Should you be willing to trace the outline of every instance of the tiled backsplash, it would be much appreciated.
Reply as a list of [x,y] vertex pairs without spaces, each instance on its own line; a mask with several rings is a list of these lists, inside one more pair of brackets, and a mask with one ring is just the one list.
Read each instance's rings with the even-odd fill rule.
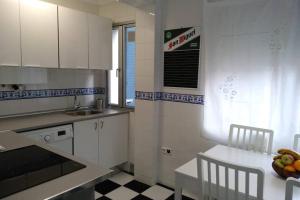
[[76,96],[91,95],[96,95],[96,94],[100,95],[104,95],[105,93],[105,88],[97,87],[93,88],[76,88],[56,89],[50,89],[30,90],[10,91],[0,91],[0,101],[14,100],[27,99],[43,98],[58,97]]
[[142,100],[155,101],[159,100],[163,101],[167,101],[184,103],[197,104],[204,105],[204,95],[185,94],[174,93],[160,92],[152,92],[136,91],[136,99]]
[[[57,109],[63,109],[72,108],[74,101],[74,95],[77,95],[81,106],[90,106],[94,104],[96,98],[101,98],[105,99],[106,95],[106,72],[103,70],[82,70],[60,69],[47,69],[47,83],[43,84],[27,84],[22,86],[22,90],[14,91],[8,87],[4,87],[0,88],[0,116],[5,116],[10,115],[27,113],[45,111]],[[0,67],[0,73],[2,72]]]

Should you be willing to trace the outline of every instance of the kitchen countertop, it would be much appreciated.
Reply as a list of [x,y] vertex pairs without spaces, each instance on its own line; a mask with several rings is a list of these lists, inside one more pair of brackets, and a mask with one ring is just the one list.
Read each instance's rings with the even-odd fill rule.
[[9,131],[7,130],[18,132],[28,131],[28,130],[44,128],[66,124],[75,122],[80,121],[98,118],[116,115],[130,112],[130,109],[120,108],[116,108],[118,109],[105,109],[104,112],[98,114],[94,114],[85,116],[75,116],[69,115],[64,112],[59,112],[39,114],[22,116],[14,117],[9,117],[0,119],[0,131]]
[[104,169],[100,167],[87,162],[80,159],[71,155],[61,152],[50,147],[34,141],[27,138],[21,135],[11,131],[0,131],[0,146],[6,147],[6,150],[11,150],[32,145],[36,145],[73,160],[85,165],[87,167],[72,173],[36,186],[15,194],[9,196],[4,198],[3,200],[22,200],[26,199],[35,200],[50,199],[58,196],[67,192],[75,191],[79,188],[84,188],[91,187],[99,182],[103,179],[107,177],[112,171],[108,169]]

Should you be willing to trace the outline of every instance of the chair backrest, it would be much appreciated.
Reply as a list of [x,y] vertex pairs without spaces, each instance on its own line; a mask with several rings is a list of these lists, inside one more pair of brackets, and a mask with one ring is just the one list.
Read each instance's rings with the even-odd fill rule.
[[241,125],[231,124],[230,127],[228,143],[229,146],[242,149],[256,151],[258,152],[271,154],[272,152],[273,138],[273,131],[268,129],[264,129],[260,128]]
[[293,147],[295,151],[300,151],[299,147],[299,143],[300,139],[299,141],[300,137],[300,134],[296,134],[295,136],[294,134],[294,143]]
[[217,160],[202,153],[197,154],[197,160],[199,191],[199,199],[220,200],[237,200],[241,199],[256,200],[263,200],[263,195],[264,173],[263,169],[247,167],[234,164],[219,160]]
[[300,189],[300,181],[294,178],[291,177],[287,179],[286,184],[285,200],[293,200],[293,188],[295,187],[299,187]]

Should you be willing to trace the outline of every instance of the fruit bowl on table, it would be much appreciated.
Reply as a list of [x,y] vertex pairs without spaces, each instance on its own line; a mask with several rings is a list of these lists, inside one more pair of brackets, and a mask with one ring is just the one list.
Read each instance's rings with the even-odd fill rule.
[[292,150],[286,149],[279,149],[278,151],[278,155],[273,158],[275,160],[272,162],[272,166],[275,172],[281,177],[285,179],[291,177],[298,178],[296,179],[300,178],[300,155],[299,153]]

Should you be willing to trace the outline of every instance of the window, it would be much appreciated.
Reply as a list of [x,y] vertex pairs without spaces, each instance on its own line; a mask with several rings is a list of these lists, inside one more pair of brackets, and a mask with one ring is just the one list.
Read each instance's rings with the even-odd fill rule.
[[113,37],[112,46],[112,69],[109,73],[109,80],[110,85],[109,90],[109,102],[110,104],[119,105],[119,93],[116,91],[119,91],[119,79],[118,75],[119,59],[119,33],[118,29],[114,29],[112,33],[113,34],[112,39]]
[[125,27],[125,35],[126,33],[125,42],[125,78],[126,82],[125,97],[125,103],[127,107],[134,107],[135,105],[135,76],[136,58],[136,54],[135,33],[135,27],[131,26],[133,27]]
[[135,33],[136,29],[134,23],[129,25],[125,25],[119,26],[114,27],[113,32],[113,39],[112,43],[113,47],[113,69],[109,73],[109,104],[124,107],[135,107],[135,76],[136,58],[136,54]]

